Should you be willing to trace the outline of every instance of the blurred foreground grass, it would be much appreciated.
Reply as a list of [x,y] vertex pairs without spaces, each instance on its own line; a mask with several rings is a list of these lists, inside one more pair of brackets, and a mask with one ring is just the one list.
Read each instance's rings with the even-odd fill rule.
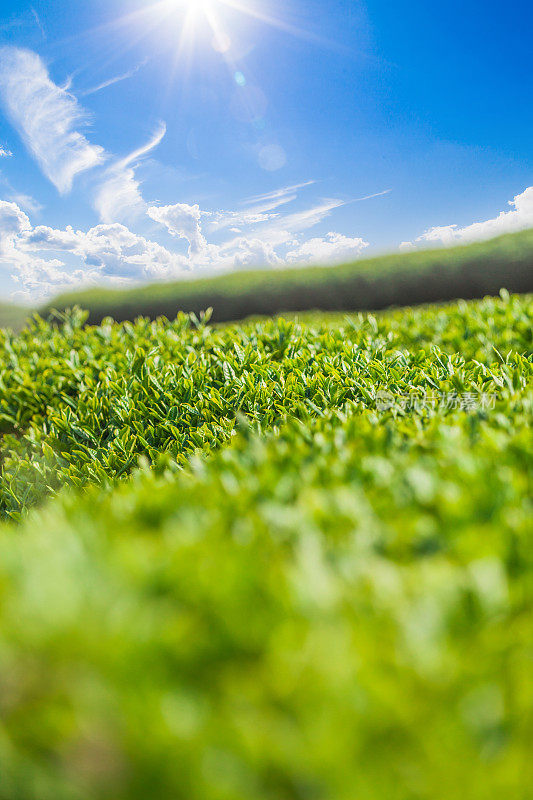
[[[533,704],[532,391],[532,297],[503,298],[345,318],[259,321],[217,329],[190,319],[84,328],[81,314],[69,314],[58,329],[38,321],[18,337],[2,334],[0,349],[6,367],[0,387],[4,512],[21,523],[0,526],[0,799],[18,800],[427,800],[515,798],[529,800],[532,777]],[[59,491],[59,496],[26,515],[26,508]]]

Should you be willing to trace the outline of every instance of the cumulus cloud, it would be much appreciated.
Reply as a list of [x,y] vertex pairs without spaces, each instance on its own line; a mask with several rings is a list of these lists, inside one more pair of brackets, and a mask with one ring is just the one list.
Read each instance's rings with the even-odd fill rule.
[[351,238],[338,233],[331,232],[322,238],[313,238],[300,244],[297,248],[287,253],[286,260],[293,263],[326,264],[338,263],[357,259],[369,244],[361,238]]
[[[206,252],[207,243],[203,232],[204,228],[213,233],[229,228],[230,232],[239,234],[239,238],[234,240],[236,246],[242,242],[242,228],[256,228],[279,218],[279,213],[271,213],[276,209],[297,199],[297,190],[312,184],[314,182],[307,182],[302,184],[283,188],[274,192],[252,198],[243,204],[251,207],[235,211],[224,210],[216,211],[202,211],[198,205],[176,204],[162,207],[154,206],[147,209],[148,217],[165,226],[171,235],[188,240],[191,246],[191,256]],[[314,209],[301,214],[289,216],[283,224],[283,239],[286,227],[298,229],[316,223],[318,210],[320,219],[322,209]],[[304,226],[300,224],[305,219]]]
[[69,226],[64,229],[56,229],[46,226],[32,226],[29,217],[14,203],[0,201],[0,264],[4,269],[11,270],[11,276],[20,286],[17,299],[41,299],[69,286],[100,284],[132,284],[148,280],[172,279],[190,268],[189,260],[181,255],[171,252],[159,244],[134,233],[122,224],[98,225],[86,231],[75,230]]
[[[297,190],[313,183],[308,183],[287,187],[274,192],[253,198],[247,203],[253,207],[238,211],[202,211],[198,205],[177,204],[169,206],[152,206],[146,211],[149,217],[165,227],[172,236],[189,241],[189,259],[193,267],[207,269],[277,266],[286,263],[333,263],[357,258],[368,244],[362,238],[350,238],[338,233],[330,233],[325,237],[302,240],[301,233],[319,223],[345,202],[335,199],[325,200],[309,208],[290,214],[271,213],[273,209],[297,197]],[[220,244],[208,243],[204,231],[217,232],[230,225],[234,238]],[[242,228],[248,229],[244,234]]]
[[[21,287],[20,291],[16,293],[16,300],[28,300],[38,286],[46,285],[52,291],[58,280],[63,264],[58,259],[45,260],[39,257],[29,258],[20,248],[20,243],[32,230],[30,221],[27,215],[13,202],[0,201],[0,267],[9,267],[13,270],[12,277]],[[35,293],[39,297],[39,290]]]
[[[281,216],[258,212],[254,209],[247,212],[205,212],[197,205],[178,204],[166,206],[152,206],[147,209],[148,216],[166,228],[170,234],[178,238],[186,239],[189,243],[189,259],[199,267],[214,267],[272,265],[280,264],[282,260],[275,248],[295,242],[295,234],[317,224],[333,210],[343,204],[341,200],[328,200],[302,212]],[[229,222],[253,229],[246,237],[239,227],[232,229],[238,233],[235,238],[221,245],[209,244],[203,232],[204,221],[213,231]]]
[[198,205],[176,204],[160,207],[148,207],[147,213],[150,218],[167,228],[170,234],[178,238],[186,239],[189,243],[189,257],[194,258],[202,254],[207,249],[207,242],[202,233],[201,221],[202,213]]
[[[136,233],[120,222],[106,222],[83,231],[69,226],[59,229],[44,225],[33,226],[27,213],[16,202],[0,202],[0,266],[9,271],[20,287],[18,298],[42,298],[69,286],[90,284],[131,285],[149,280],[167,280],[184,275],[190,270],[209,272],[222,269],[262,267],[296,263],[329,263],[357,258],[368,244],[362,238],[333,233],[305,240],[303,232],[319,222],[344,203],[339,200],[325,200],[299,212],[283,214],[259,210],[293,195],[294,187],[264,196],[243,211],[205,211],[197,204],[152,205],[146,208],[147,216],[162,226],[176,239],[188,242],[187,255],[172,251],[157,242]],[[246,233],[237,228],[233,239],[213,241],[206,236],[206,230],[220,234],[225,222],[238,219]],[[157,136],[145,146],[117,164],[117,174],[126,172],[159,140]]]
[[30,219],[14,202],[0,201],[0,258],[8,258],[14,251],[16,238],[31,229]]
[[429,245],[436,244],[445,246],[476,241],[498,236],[507,233],[515,232],[533,227],[533,187],[529,187],[507,204],[512,208],[508,211],[503,211],[496,217],[485,221],[474,223],[465,227],[460,227],[456,224],[433,227],[420,236],[414,242],[404,242],[400,245],[402,249],[407,249],[416,244]]
[[212,264],[219,268],[258,268],[270,266],[278,266],[284,263],[282,258],[277,253],[272,243],[266,242],[259,238],[247,237],[240,237],[229,244],[214,249],[211,253]]
[[51,81],[48,71],[39,56],[30,51],[10,46],[0,47],[0,96],[8,116],[44,173],[63,195],[70,190],[76,176],[100,164],[104,157],[104,149],[91,143],[77,128],[87,123],[87,117],[74,96]]
[[30,220],[27,215],[14,203],[0,200],[0,237],[16,235],[31,228]]
[[20,262],[17,273],[13,276],[15,283],[21,287],[12,294],[12,300],[19,303],[30,303],[41,302],[52,295],[74,287],[91,285],[91,276],[84,271],[80,270],[72,272],[65,270],[65,264],[57,259],[46,260],[37,257]]

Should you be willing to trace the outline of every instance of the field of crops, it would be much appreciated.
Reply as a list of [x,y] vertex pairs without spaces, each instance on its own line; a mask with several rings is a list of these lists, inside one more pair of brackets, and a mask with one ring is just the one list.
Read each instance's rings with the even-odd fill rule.
[[18,335],[0,332],[1,514],[0,551],[0,800],[415,800],[527,798],[532,772],[529,746],[533,738],[533,550],[531,538],[533,297],[502,293],[501,297],[371,315],[305,316],[217,327],[195,317],[85,327],[82,312],[70,312],[55,327],[39,319]]

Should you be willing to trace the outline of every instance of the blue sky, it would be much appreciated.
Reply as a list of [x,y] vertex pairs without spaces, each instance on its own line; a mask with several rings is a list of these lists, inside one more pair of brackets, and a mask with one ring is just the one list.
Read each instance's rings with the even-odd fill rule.
[[224,269],[306,263],[332,263],[388,250],[461,242],[533,226],[531,27],[533,12],[528,2],[411,1],[403,4],[382,0],[153,0],[34,0],[33,4],[4,0],[0,21],[0,296],[30,303],[73,285],[118,285],[212,273]]

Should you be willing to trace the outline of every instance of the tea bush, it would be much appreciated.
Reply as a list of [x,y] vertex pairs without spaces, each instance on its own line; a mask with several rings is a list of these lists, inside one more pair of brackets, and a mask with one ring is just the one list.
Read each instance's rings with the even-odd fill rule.
[[[527,798],[531,781],[530,744],[533,737],[533,631],[531,297],[502,298],[365,317],[261,321],[219,329],[193,319],[83,328],[81,314],[70,314],[60,328],[38,320],[18,337],[3,334],[0,403],[3,431],[3,513],[21,523],[0,525],[0,800],[422,800]],[[28,507],[59,491],[44,507],[27,513]]]
[[507,387],[498,410],[487,417],[456,411],[441,419],[396,418],[357,406],[303,424],[293,420],[265,438],[244,433],[208,460],[194,457],[189,469],[176,476],[142,472],[111,493],[92,488],[83,498],[69,494],[0,537],[0,729],[1,797],[10,800],[145,800],[242,800],[333,800],[411,798],[490,800],[496,795],[526,798],[531,775],[533,619],[531,509],[527,499],[531,401]]
[[209,452],[232,437],[239,420],[247,420],[258,431],[269,430],[287,417],[306,419],[355,401],[374,409],[378,393],[496,393],[503,385],[526,386],[530,367],[524,357],[531,349],[531,298],[505,295],[503,299],[489,299],[470,305],[463,302],[449,307],[411,310],[380,316],[356,316],[339,325],[276,320],[218,329],[181,314],[175,322],[140,320],[119,325],[107,321],[98,328],[83,327],[84,315],[77,310],[64,317],[59,328],[39,318],[18,336],[1,332],[0,430],[4,435],[2,447],[3,477],[0,493],[0,507],[5,515],[17,518],[23,510],[64,485],[81,486],[89,482],[107,483],[128,475],[142,454],[158,471],[184,465],[193,451]]

